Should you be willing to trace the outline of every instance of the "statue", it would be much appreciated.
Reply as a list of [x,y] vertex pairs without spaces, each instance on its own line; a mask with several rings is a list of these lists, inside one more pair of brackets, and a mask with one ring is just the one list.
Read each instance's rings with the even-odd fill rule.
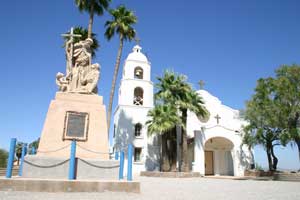
[[89,38],[85,39],[87,40],[81,41],[79,42],[74,44],[74,54],[75,66],[86,66],[91,65],[91,45],[93,44],[93,40]]
[[96,64],[91,65],[91,69],[89,73],[85,76],[82,76],[80,79],[81,89],[80,87],[78,91],[79,93],[92,94],[97,94],[98,90],[97,87],[97,83],[99,79],[100,75],[100,66],[98,63],[94,63]]
[[73,44],[74,37],[82,37],[79,35],[73,34],[73,29],[72,27],[70,34],[63,34],[64,37],[71,37],[66,43],[65,49],[67,66],[66,67],[66,76],[62,73],[57,73],[56,78],[56,83],[58,86],[59,91],[64,92],[76,93],[89,94],[97,94],[97,84],[99,79],[100,73],[100,67],[99,63],[91,64],[92,53],[91,50],[91,45],[93,44],[93,40],[89,38],[79,42]]
[[64,74],[60,72],[58,72],[56,76],[56,84],[57,84],[59,88],[59,92],[60,91],[64,92],[68,90],[68,81],[67,81],[65,76],[64,78]]
[[65,47],[66,61],[67,59],[66,74],[68,74],[71,70],[71,69],[73,66],[74,62],[73,60],[74,46],[73,42],[75,37],[79,38],[82,36],[78,34],[74,34],[73,30],[73,26],[69,34],[62,34],[63,37],[69,37],[70,39],[66,42]]

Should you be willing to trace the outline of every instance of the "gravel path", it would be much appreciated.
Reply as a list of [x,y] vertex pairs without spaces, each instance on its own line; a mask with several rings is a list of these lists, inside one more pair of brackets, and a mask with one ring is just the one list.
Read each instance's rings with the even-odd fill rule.
[[168,200],[166,199],[179,200],[183,199],[192,200],[196,199],[207,200],[247,200],[251,199],[260,200],[300,200],[300,182],[263,181],[243,180],[210,179],[206,178],[187,178],[183,179],[161,178],[156,178],[138,177],[137,180],[141,181],[141,194],[119,193],[108,192],[100,193],[41,193],[19,192],[4,192],[0,191],[0,200],[4,199],[15,200],[92,200],[96,199],[125,200],[129,199],[144,200]]

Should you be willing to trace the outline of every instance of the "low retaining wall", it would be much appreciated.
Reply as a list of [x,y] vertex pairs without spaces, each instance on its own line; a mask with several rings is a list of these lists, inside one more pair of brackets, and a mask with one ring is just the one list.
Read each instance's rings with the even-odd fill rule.
[[[24,160],[23,173],[22,177],[25,178],[53,179],[67,179],[69,171],[69,159],[63,158],[47,157],[43,156],[39,156],[33,155],[35,156],[26,156]],[[119,161],[110,160],[90,159],[83,159],[77,158],[76,161],[76,176],[75,174],[76,179],[85,180],[83,179],[95,180],[104,179],[113,180],[117,180],[119,176]]]
[[283,181],[293,181],[300,182],[300,173],[288,173],[282,172],[284,173],[274,173],[274,180]]
[[82,181],[52,180],[45,180],[25,179],[21,179],[15,178],[17,179],[0,179],[0,191],[16,191],[39,192],[96,192],[103,192],[108,191],[117,192],[121,192],[140,193],[140,182],[130,181],[132,182],[120,181]]
[[268,177],[273,176],[273,172],[272,171],[268,171],[258,170],[260,171],[252,170],[245,170],[244,175],[245,176],[261,177],[266,177],[266,176]]
[[201,174],[198,172],[166,172],[150,171],[143,171],[139,174],[142,176],[153,177],[158,177],[175,178],[186,178],[201,177]]
[[295,181],[300,182],[300,173],[284,172],[280,172],[262,171],[246,170],[245,172],[245,176],[248,177],[254,177],[258,178],[263,177],[271,180],[282,181]]

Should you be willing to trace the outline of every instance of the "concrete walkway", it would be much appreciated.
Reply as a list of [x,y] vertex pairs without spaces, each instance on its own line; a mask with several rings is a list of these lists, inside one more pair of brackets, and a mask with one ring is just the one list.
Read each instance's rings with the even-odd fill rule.
[[161,178],[139,177],[135,179],[141,181],[141,194],[104,192],[105,193],[40,193],[18,192],[4,192],[0,191],[0,199],[23,200],[83,200],[104,199],[117,200],[115,199],[125,200],[129,199],[142,200],[169,200],[167,199],[178,200],[184,199],[191,200],[197,199],[206,200],[213,200],[217,199],[224,200],[247,200],[251,199],[256,200],[296,200],[300,199],[300,182],[263,181],[245,180],[214,179],[208,178]]

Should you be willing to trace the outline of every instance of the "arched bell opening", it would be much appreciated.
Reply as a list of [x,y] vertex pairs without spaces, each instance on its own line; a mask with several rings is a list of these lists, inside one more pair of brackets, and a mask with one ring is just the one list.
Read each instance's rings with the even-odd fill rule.
[[134,95],[133,104],[136,105],[140,106],[143,105],[143,96],[144,92],[142,88],[138,87],[134,89]]
[[136,67],[134,70],[134,78],[137,79],[143,79],[143,69],[140,67]]

